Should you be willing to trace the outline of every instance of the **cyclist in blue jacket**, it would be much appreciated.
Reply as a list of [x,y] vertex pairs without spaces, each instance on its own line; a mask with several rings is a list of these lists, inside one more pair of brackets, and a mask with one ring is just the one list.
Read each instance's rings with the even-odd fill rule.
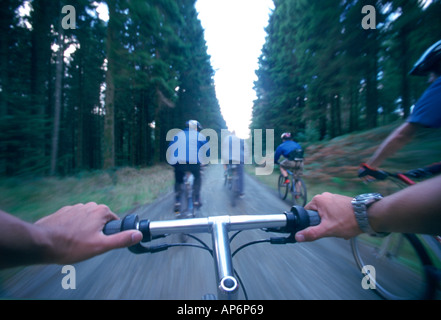
[[[293,141],[291,133],[283,133],[281,136],[283,142],[276,149],[274,163],[280,165],[280,169],[281,173],[285,178],[285,184],[289,183],[288,173],[286,169],[293,169],[299,167],[294,158],[296,152],[303,157],[303,153],[301,147],[297,142]],[[281,162],[278,161],[282,155],[285,159]]]
[[[182,185],[184,181],[185,172],[189,171],[194,175],[193,189],[193,203],[196,208],[201,206],[200,196],[201,184],[201,149],[207,142],[206,137],[201,133],[202,127],[200,123],[196,120],[190,120],[186,122],[186,127],[184,130],[180,130],[174,137],[170,144],[169,150],[174,150],[172,155],[168,156],[169,163],[174,167],[175,173],[175,195],[176,199],[174,208],[175,212],[179,212],[181,208],[181,202],[180,204]],[[210,156],[210,149],[207,147],[203,156],[208,157]]]

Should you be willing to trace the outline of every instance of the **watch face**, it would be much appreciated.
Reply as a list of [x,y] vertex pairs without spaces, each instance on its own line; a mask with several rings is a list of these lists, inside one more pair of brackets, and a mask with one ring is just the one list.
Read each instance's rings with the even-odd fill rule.
[[383,197],[381,194],[377,193],[365,193],[367,194],[362,194],[355,197],[354,200],[358,202],[364,202],[367,204],[369,204],[377,200],[379,200],[383,198]]

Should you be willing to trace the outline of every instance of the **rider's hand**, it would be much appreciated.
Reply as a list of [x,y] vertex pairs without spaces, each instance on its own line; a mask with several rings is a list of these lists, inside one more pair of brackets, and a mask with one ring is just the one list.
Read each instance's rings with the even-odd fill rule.
[[325,237],[340,237],[345,239],[349,239],[362,233],[357,223],[351,202],[352,198],[336,194],[324,193],[314,197],[311,202],[306,205],[304,209],[318,211],[321,218],[321,223],[316,226],[307,228],[297,233],[295,237],[298,242],[313,241]]
[[142,237],[142,233],[136,230],[125,231],[114,235],[108,236],[104,235],[102,231],[106,223],[119,218],[106,206],[93,203],[79,204],[73,206],[67,206],[62,208],[53,214],[45,217],[36,222],[35,226],[39,228],[44,237],[46,245],[44,260],[49,263],[68,264],[84,260],[113,249],[131,246],[141,241]]
[[361,163],[358,172],[358,177],[362,178],[365,182],[368,182],[376,180],[383,180],[387,178],[387,174],[383,171],[373,168],[367,164],[365,163]]

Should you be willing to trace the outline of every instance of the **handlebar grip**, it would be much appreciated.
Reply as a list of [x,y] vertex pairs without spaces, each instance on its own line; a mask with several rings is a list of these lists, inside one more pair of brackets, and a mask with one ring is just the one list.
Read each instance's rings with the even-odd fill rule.
[[150,227],[150,220],[143,220],[139,221],[138,215],[134,214],[130,214],[119,220],[113,220],[109,222],[104,226],[103,231],[104,235],[110,235],[118,233],[123,231],[130,230],[138,230],[142,232],[143,236],[142,242],[147,242],[151,240]]
[[292,206],[291,211],[294,217],[293,225],[289,221],[287,226],[292,225],[288,228],[294,233],[307,228],[311,226],[315,226],[320,224],[321,220],[318,212],[304,209],[302,206]]
[[138,215],[132,214],[126,216],[121,220],[113,220],[107,223],[104,228],[103,231],[104,234],[109,235],[128,230],[135,229],[137,228],[137,225],[139,220]]
[[309,217],[309,226],[315,226],[320,224],[321,220],[321,219],[317,211],[310,210],[306,210]]
[[104,226],[103,233],[106,235],[110,235],[115,234],[121,232],[122,222],[122,220],[113,220],[109,222]]

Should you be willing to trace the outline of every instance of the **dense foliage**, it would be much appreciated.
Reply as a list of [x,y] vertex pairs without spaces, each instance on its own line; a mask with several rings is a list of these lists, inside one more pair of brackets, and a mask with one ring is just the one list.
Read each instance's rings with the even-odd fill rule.
[[[258,80],[254,83],[257,96],[253,110],[252,128],[274,128],[277,136],[286,131],[293,131],[297,140],[310,142],[334,137],[350,132],[372,128],[406,117],[412,106],[427,86],[426,79],[407,75],[416,60],[430,45],[441,38],[441,1],[395,0],[385,1],[345,0],[341,1],[327,0],[274,0],[275,7],[269,22],[266,41],[259,59]],[[375,10],[371,20],[366,21],[376,29],[364,29],[362,23],[364,18],[368,19],[368,12],[362,13],[362,8],[367,5],[373,5]]]
[[[196,118],[207,127],[219,130],[225,126],[215,94],[212,69],[204,38],[204,33],[195,9],[195,0],[110,0],[104,1],[68,0],[2,0],[0,10],[0,175],[30,174],[68,174],[87,169],[106,169],[118,166],[145,166],[164,160],[167,143],[165,136],[169,129],[183,127],[186,119]],[[100,19],[95,9],[100,3],[106,3],[110,19]],[[66,4],[74,7],[74,19],[68,19],[69,11],[61,12]],[[75,29],[63,28],[62,20],[69,25],[75,22]]]

